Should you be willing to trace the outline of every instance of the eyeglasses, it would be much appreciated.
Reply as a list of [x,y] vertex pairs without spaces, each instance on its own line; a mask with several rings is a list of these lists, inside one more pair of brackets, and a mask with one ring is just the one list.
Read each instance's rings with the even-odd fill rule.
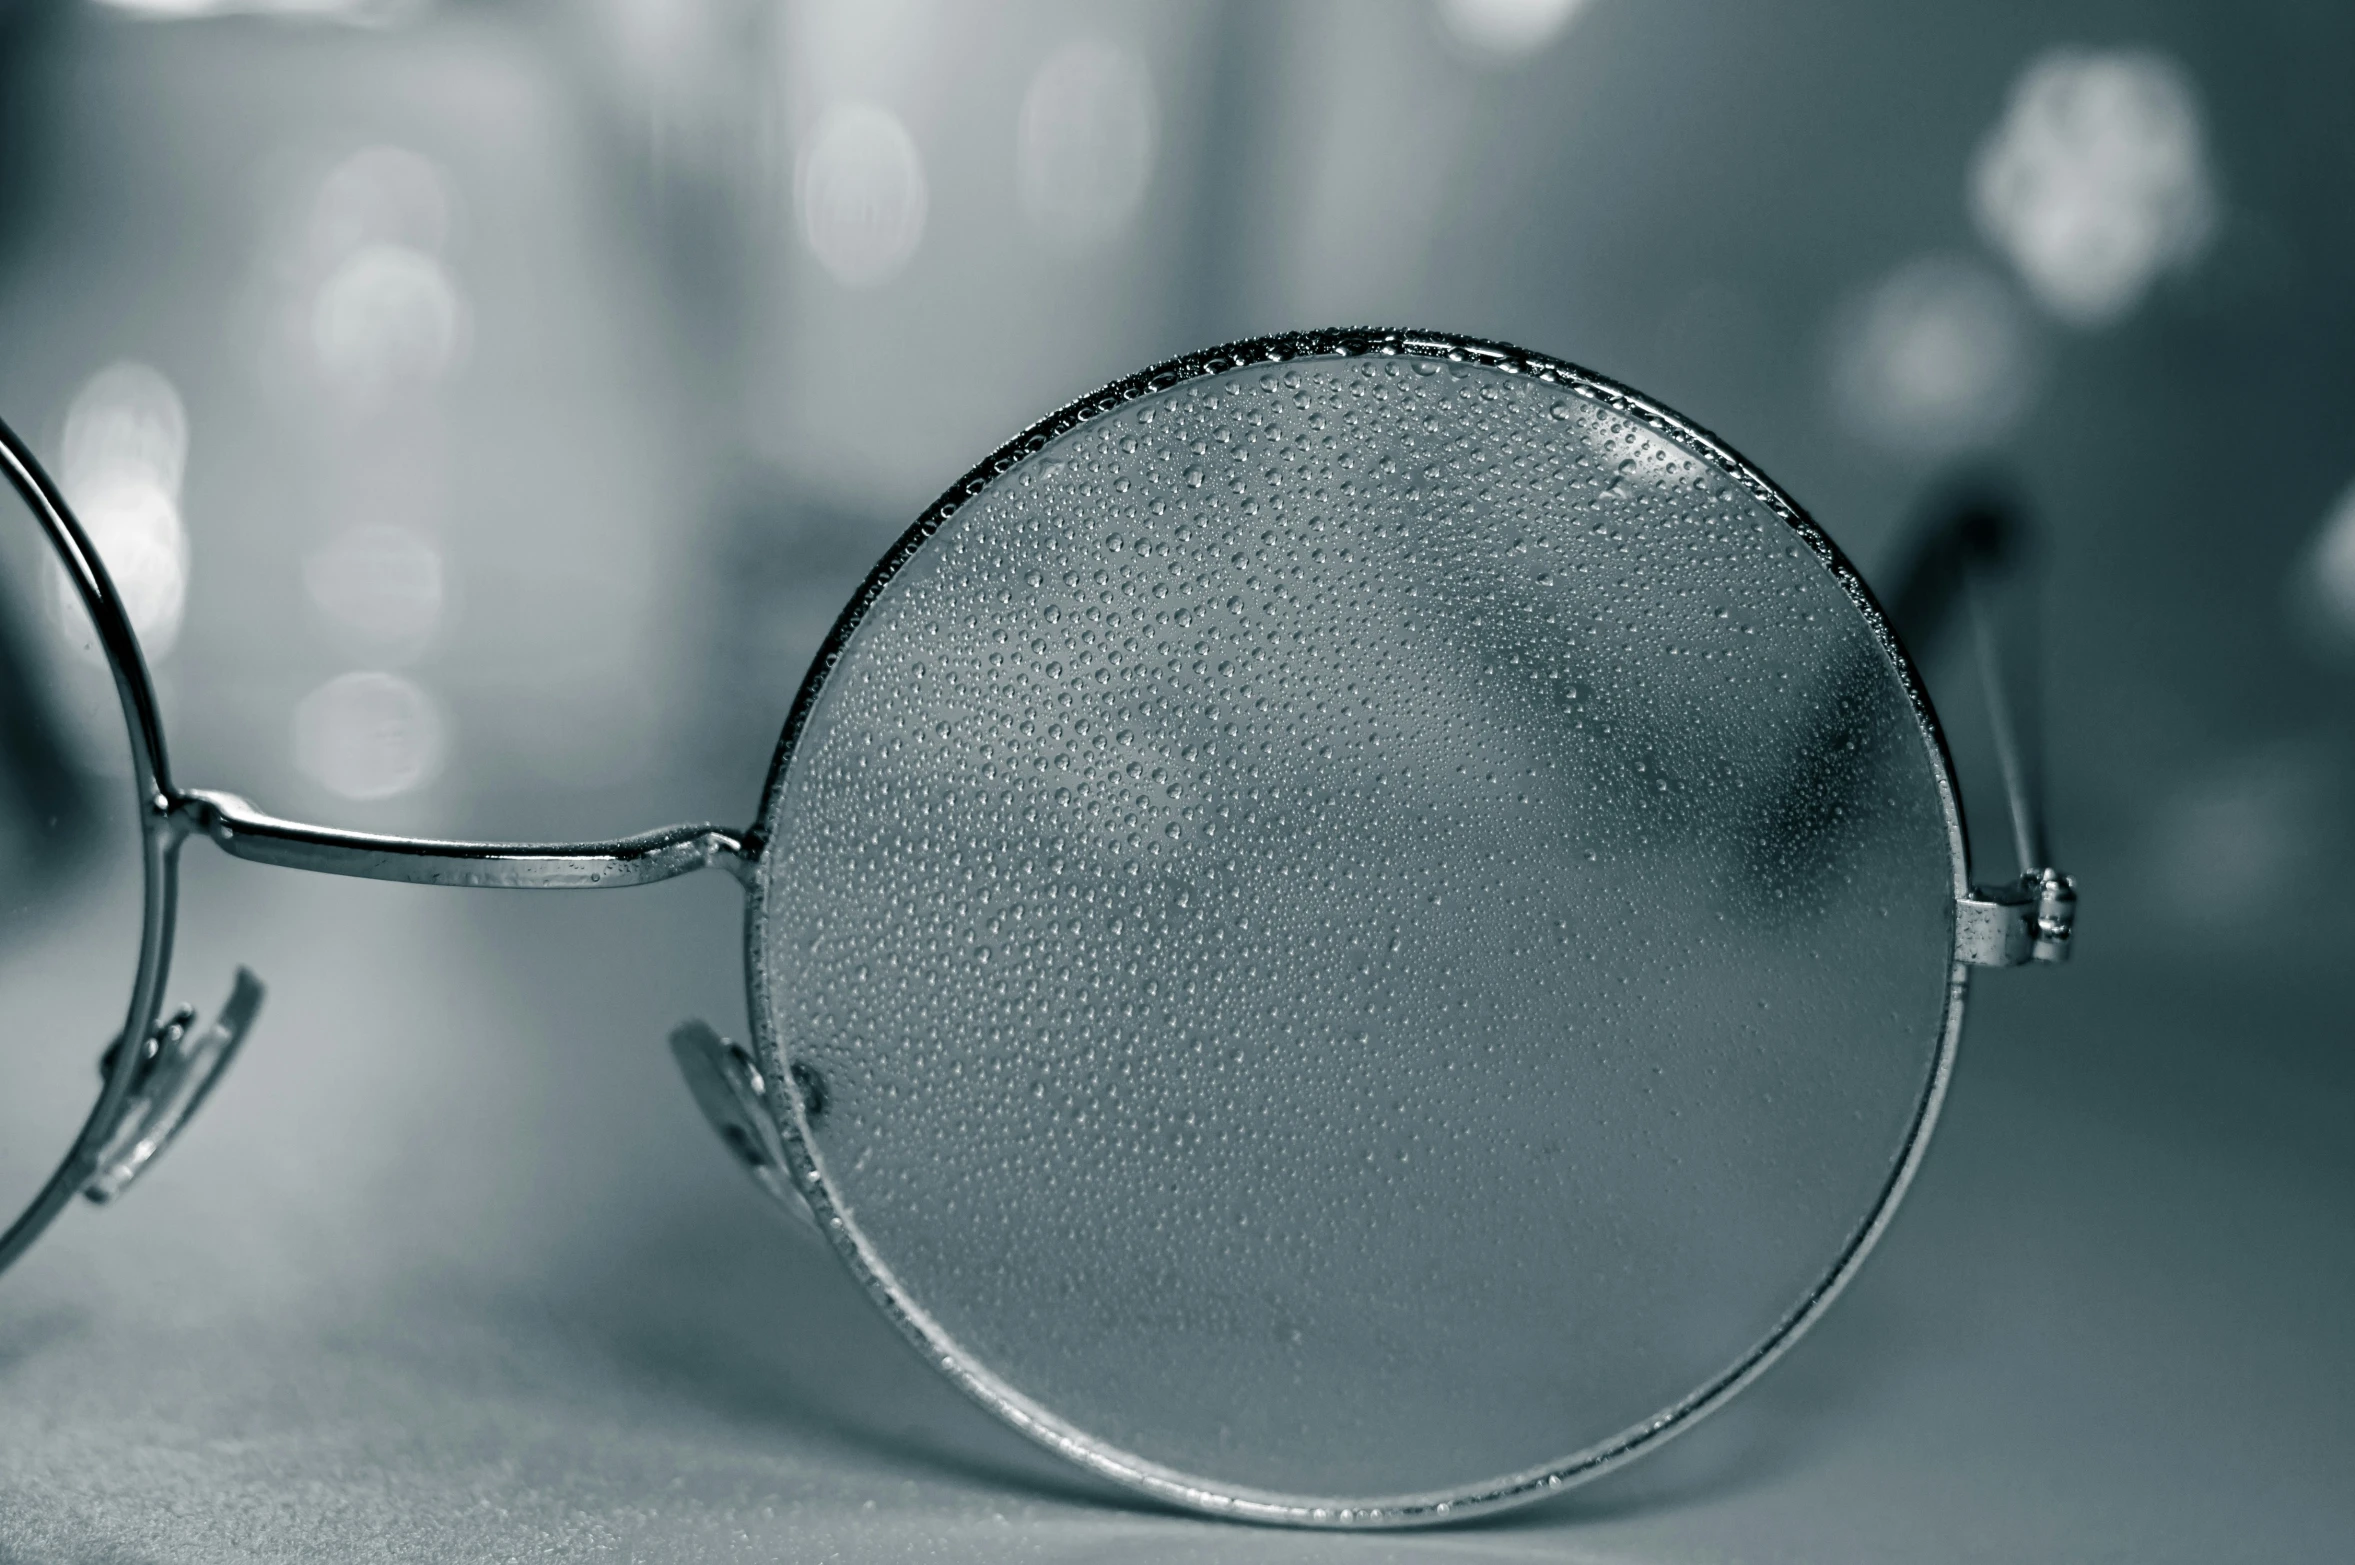
[[[790,709],[752,828],[679,827],[607,843],[491,846],[378,837],[278,821],[232,795],[178,787],[127,606],[59,491],[12,433],[0,445],[31,522],[5,541],[7,906],[0,908],[0,975],[17,1035],[0,1056],[0,1102],[27,1103],[88,1069],[85,1041],[109,1037],[95,1103],[0,1244],[11,1262],[74,1194],[119,1195],[196,1109],[254,1019],[262,989],[245,971],[216,1019],[162,1013],[182,844],[196,836],[248,861],[393,881],[536,889],[634,886],[717,865],[744,884],[750,1047],[690,1022],[670,1040],[696,1099],[739,1160],[832,1248],[939,1370],[1013,1426],[1086,1468],[1173,1503],[1228,1516],[1333,1527],[1425,1523],[1536,1499],[1650,1450],[1746,1385],[1829,1305],[1885,1224],[1919,1160],[1953,1062],[1969,968],[2065,957],[2075,894],[2047,862],[2014,633],[1993,608],[2006,553],[1999,517],[1973,512],[1933,538],[1898,598],[1926,623],[1970,608],[2004,767],[2022,878],[1974,889],[1953,768],[1920,677],[1858,573],[1787,496],[1721,442],[1627,388],[1536,354],[1450,336],[1330,331],[1218,348],[1126,379],[1034,425],[949,490],[887,554],[843,612]],[[127,788],[75,785],[99,734]]]

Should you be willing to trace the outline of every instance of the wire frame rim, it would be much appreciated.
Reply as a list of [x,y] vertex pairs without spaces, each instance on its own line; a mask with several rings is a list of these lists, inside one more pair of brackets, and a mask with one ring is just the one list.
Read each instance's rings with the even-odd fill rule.
[[[1130,1453],[1080,1429],[1005,1381],[962,1347],[901,1284],[831,1188],[813,1150],[798,1093],[771,1100],[791,1173],[839,1257],[897,1328],[934,1367],[984,1408],[1048,1450],[1118,1485],[1184,1509],[1234,1520],[1319,1529],[1398,1529],[1449,1523],[1529,1504],[1601,1477],[1689,1428],[1754,1381],[1825,1313],[1880,1238],[1920,1165],[1950,1081],[1967,993],[1968,969],[1952,957],[1936,1052],[1899,1155],[1873,1208],[1829,1272],[1750,1353],[1670,1407],[1612,1437],[1543,1465],[1452,1488],[1367,1498],[1303,1496],[1218,1483]],[[1801,538],[1844,590],[1903,688],[1931,766],[1958,899],[1968,893],[1969,874],[1960,802],[1947,741],[1917,668],[1860,572],[1796,500],[1719,437],[1630,387],[1574,364],[1499,342],[1437,331],[1340,328],[1271,335],[1224,344],[1155,364],[1055,410],[1005,442],[934,501],[882,557],[838,617],[801,683],[773,756],[747,846],[757,857],[747,891],[745,934],[749,1022],[761,1068],[771,1081],[787,1080],[790,1061],[775,1028],[763,953],[768,865],[764,830],[781,799],[795,749],[826,683],[867,614],[910,559],[966,505],[1049,442],[1124,405],[1195,380],[1306,360],[1382,356],[1472,363],[1545,381],[1627,416],[1707,461],[1748,490]]]
[[[0,465],[90,614],[116,687],[128,736],[144,878],[140,949],[120,1037],[144,1037],[154,1025],[168,973],[176,921],[179,834],[170,806],[174,799],[159,708],[149,670],[129,616],[97,550],[52,478],[11,426],[0,419]],[[105,1078],[92,1109],[60,1163],[31,1202],[0,1231],[0,1273],[17,1260],[87,1182],[101,1147],[125,1111],[137,1071],[118,1068]],[[53,1046],[72,1047],[70,1040],[55,1040]]]

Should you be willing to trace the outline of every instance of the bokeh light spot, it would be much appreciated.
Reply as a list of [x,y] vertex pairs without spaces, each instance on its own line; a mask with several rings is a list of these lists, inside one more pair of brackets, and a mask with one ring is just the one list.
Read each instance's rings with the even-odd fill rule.
[[371,524],[350,529],[307,558],[302,571],[309,599],[332,626],[384,661],[406,661],[422,651],[440,627],[445,602],[445,581],[442,554],[427,540],[405,527]]
[[1835,403],[1844,425],[1885,447],[1941,457],[1993,441],[2008,429],[2027,405],[2035,380],[2036,354],[2023,313],[2002,280],[1968,257],[1932,255],[1902,266],[1841,315],[1834,332],[1832,372]]
[[1501,62],[1531,55],[1554,40],[1586,7],[1590,0],[1434,0],[1434,11],[1449,37],[1479,58]]
[[2335,500],[2312,544],[2302,557],[2292,587],[2292,598],[2311,642],[2337,659],[2355,653],[2355,485],[2351,485]]
[[319,687],[297,705],[293,718],[293,754],[300,769],[328,789],[347,798],[364,801],[391,798],[426,786],[440,771],[447,755],[448,725],[440,707],[430,693],[408,679],[386,672],[365,671],[345,674]]
[[2039,303],[2064,322],[2089,327],[2110,323],[2131,310],[2161,273],[2195,263],[2212,237],[2215,203],[2197,98],[2186,74],[2165,56],[2149,51],[2088,52],[2063,48],[2039,56],[2022,72],[2003,117],[1980,148],[1969,176],[1971,210],[1984,237],[2008,256]]
[[[108,366],[85,383],[69,407],[60,454],[60,480],[70,504],[98,552],[150,659],[160,660],[171,652],[182,625],[189,568],[189,545],[179,506],[189,435],[184,405],[170,381],[150,366],[127,362]],[[61,567],[54,574],[56,622],[91,657],[99,653],[88,641],[89,619]]]
[[311,319],[311,343],[318,369],[329,382],[358,400],[369,401],[398,386],[431,384],[445,377],[461,362],[466,344],[467,314],[456,285],[437,258],[401,243],[370,243],[352,252],[327,276],[316,296]]
[[104,368],[84,383],[69,408],[62,440],[60,465],[62,480],[69,489],[99,482],[140,482],[177,497],[184,475],[189,432],[185,408],[175,387],[159,371],[138,362],[121,362]]
[[450,239],[455,204],[443,173],[430,159],[399,146],[381,145],[362,149],[339,164],[320,185],[309,212],[307,240],[311,254],[328,267],[369,244],[395,244],[438,255]]
[[921,243],[929,198],[922,159],[910,133],[897,117],[873,103],[852,103],[829,110],[815,126],[797,170],[797,200],[803,237],[812,253],[831,276],[847,287],[872,287],[889,280],[905,267]]

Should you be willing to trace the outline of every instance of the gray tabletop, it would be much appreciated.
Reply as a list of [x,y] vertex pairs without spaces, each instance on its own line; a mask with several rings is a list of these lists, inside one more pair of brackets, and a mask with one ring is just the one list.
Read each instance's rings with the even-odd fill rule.
[[0,1330],[0,1556],[30,1559],[818,1559],[1309,1556],[1775,1560],[2327,1558],[2355,1515],[2344,1478],[2355,1353],[2347,1328],[2350,1072],[2283,1007],[2092,955],[2071,971],[1985,978],[1944,1124],[1921,1178],[1873,1262],[1823,1324],[1744,1398],[1657,1457],[1577,1493],[1484,1526],[1366,1540],[1255,1532],[1141,1508],[1036,1454],[931,1377],[824,1252],[774,1216],[706,1138],[658,1040],[683,1006],[721,1004],[734,910],[723,886],[685,885],[610,899],[458,898],[213,867],[192,900],[213,900],[186,962],[198,972],[235,950],[277,981],[266,1024],[198,1129],[118,1208],[74,1214],[14,1277]]

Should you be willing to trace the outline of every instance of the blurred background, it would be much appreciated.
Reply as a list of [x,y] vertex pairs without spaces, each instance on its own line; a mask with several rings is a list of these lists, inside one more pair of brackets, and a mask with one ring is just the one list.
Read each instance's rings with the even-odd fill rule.
[[[1942,492],[1991,473],[2023,495],[2042,531],[2056,834],[2085,908],[2072,969],[1981,977],[1946,1130],[1881,1256],[1839,1311],[1749,1398],[1659,1462],[1503,1526],[1384,1550],[1609,1558],[2324,1557],[2345,1533],[2355,1071],[2347,1050],[2355,753],[2355,12],[2326,4],[1704,5],[1626,0],[1204,0],[1188,4],[722,0],[8,0],[0,5],[0,410],[62,477],[132,604],[162,693],[179,781],[358,830],[547,839],[750,817],[784,710],[826,628],[877,555],[954,477],[1050,408],[1166,355],[1293,326],[1401,324],[1501,338],[1623,379],[1718,433],[1793,493],[1878,583]],[[246,960],[275,990],[249,1051],[183,1144],[119,1210],[74,1213],[0,1288],[0,1558],[982,1555],[1215,1552],[1225,1534],[1110,1501],[1035,1459],[929,1380],[818,1254],[797,1249],[708,1142],[660,1044],[684,1015],[743,1030],[736,899],[712,876],[612,899],[472,897],[259,872],[192,849],[174,994],[211,1007]],[[1969,670],[1931,668],[1982,821],[1983,875],[2009,874]],[[1337,1543],[1253,1535],[1262,1552],[1350,1552]]]

